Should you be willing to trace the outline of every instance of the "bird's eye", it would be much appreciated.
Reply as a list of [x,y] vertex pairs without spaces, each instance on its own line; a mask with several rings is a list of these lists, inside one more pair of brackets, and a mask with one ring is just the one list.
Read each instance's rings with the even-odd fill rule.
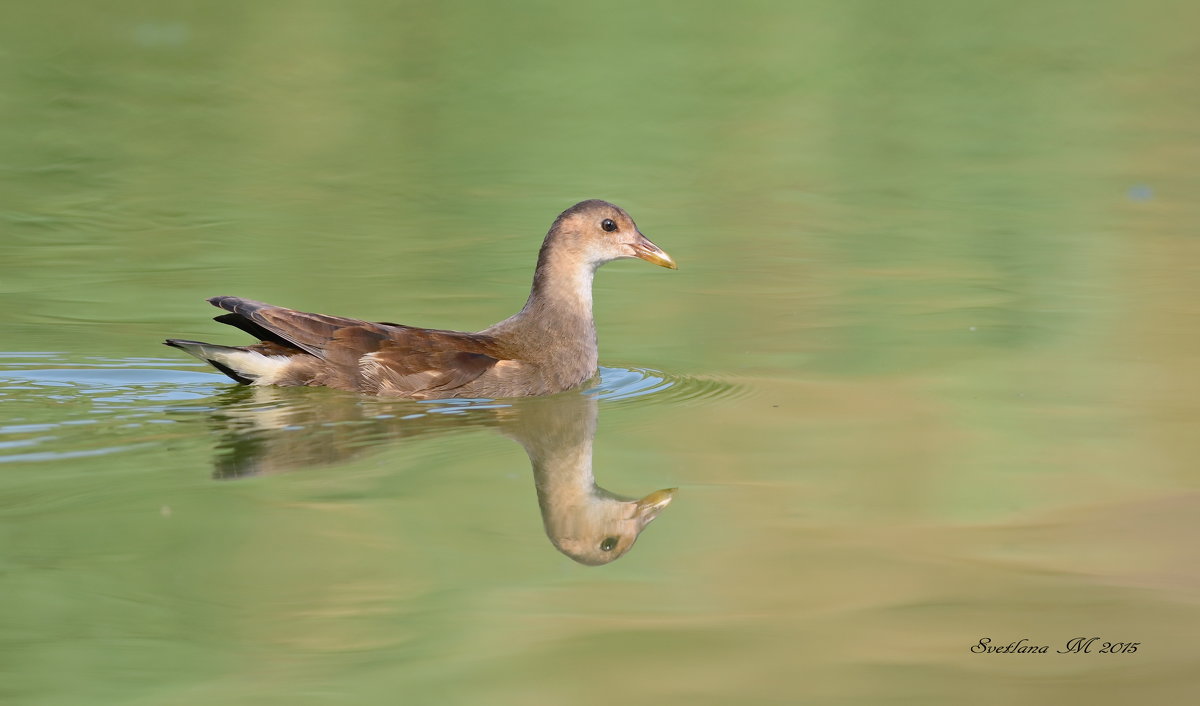
[[601,543],[600,546],[601,551],[608,552],[613,550],[618,545],[618,537],[614,536],[606,537]]
[[601,223],[602,229],[607,232],[612,232],[617,230],[617,226],[615,222],[611,219],[604,219]]

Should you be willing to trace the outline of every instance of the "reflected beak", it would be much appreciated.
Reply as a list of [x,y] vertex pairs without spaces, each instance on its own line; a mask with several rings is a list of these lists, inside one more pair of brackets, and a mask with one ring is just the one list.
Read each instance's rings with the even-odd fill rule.
[[672,500],[675,488],[657,490],[635,502],[635,515],[640,519],[642,526],[652,521]]
[[644,236],[639,233],[634,241],[630,246],[633,252],[633,256],[662,267],[673,269],[678,269],[675,261],[664,251]]

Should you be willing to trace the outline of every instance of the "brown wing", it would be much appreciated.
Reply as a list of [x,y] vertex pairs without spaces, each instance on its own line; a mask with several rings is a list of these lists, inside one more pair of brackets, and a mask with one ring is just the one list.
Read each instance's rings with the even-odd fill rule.
[[419,397],[433,397],[456,389],[474,380],[497,364],[502,358],[488,338],[461,333],[407,328],[381,342],[378,350],[361,358],[360,372],[367,387],[384,394],[398,394]]
[[[355,328],[363,330],[363,334],[356,337],[342,334],[342,338],[359,338],[362,345],[369,346],[372,337],[378,340],[383,338],[387,329],[409,327],[398,327],[342,317],[308,313],[232,296],[219,296],[207,300],[212,304],[240,317],[240,321],[228,316],[217,317],[218,321],[236,326],[263,340],[289,344],[320,358],[328,359],[327,349],[339,334],[347,329]],[[375,349],[369,347],[364,353]]]
[[340,379],[356,381],[360,390],[418,397],[429,397],[455,389],[477,378],[504,358],[492,337],[475,334],[425,329],[296,311],[251,300],[225,296],[209,299],[210,303],[240,316],[282,340],[324,361]]

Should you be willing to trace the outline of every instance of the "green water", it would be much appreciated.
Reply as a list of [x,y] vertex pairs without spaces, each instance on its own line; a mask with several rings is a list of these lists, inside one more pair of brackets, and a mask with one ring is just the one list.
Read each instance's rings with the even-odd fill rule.
[[[781,3],[155,3],[82,1],[7,5],[0,37],[0,702],[16,704],[1187,704],[1200,690],[1194,641],[1200,625],[1200,434],[1200,203],[1200,61],[1195,3],[869,2]],[[514,312],[524,301],[539,240],[558,211],[593,196],[620,203],[681,266],[676,273],[629,261],[604,267],[594,286],[603,373],[596,387],[543,401],[471,405],[372,400],[325,390],[245,390],[158,342],[166,336],[237,343],[242,334],[214,323],[204,297],[231,293],[304,310],[475,331]],[[588,567],[559,552],[561,526],[583,512],[554,487],[590,487],[589,463],[598,487],[629,500],[674,487],[673,501],[617,561]],[[1050,646],[1047,654],[973,654],[982,639]],[[1079,636],[1100,638],[1088,654],[1057,654]],[[1136,653],[1099,654],[1101,642],[1140,642]]]

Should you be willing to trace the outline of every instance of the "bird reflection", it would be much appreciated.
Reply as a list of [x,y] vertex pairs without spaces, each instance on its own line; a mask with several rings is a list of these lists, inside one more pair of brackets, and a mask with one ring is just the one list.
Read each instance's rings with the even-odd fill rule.
[[616,495],[596,485],[592,470],[592,447],[597,421],[597,401],[594,396],[569,392],[560,395],[522,400],[517,413],[502,420],[501,431],[524,447],[531,462],[545,530],[553,545],[572,559],[587,565],[605,564],[621,556],[631,548],[641,532],[671,501],[674,489],[658,490],[640,499],[631,499]]
[[219,439],[213,477],[223,479],[284,472],[296,469],[343,462],[376,447],[379,441],[460,432],[466,428],[491,427],[522,445],[530,460],[545,531],[553,546],[573,560],[588,565],[606,564],[628,553],[642,531],[672,501],[674,489],[657,490],[639,499],[620,496],[596,485],[592,469],[592,447],[597,425],[598,401],[594,395],[574,390],[551,396],[512,400],[492,405],[447,405],[371,399],[323,391],[251,387],[240,387],[224,392],[214,415]]

